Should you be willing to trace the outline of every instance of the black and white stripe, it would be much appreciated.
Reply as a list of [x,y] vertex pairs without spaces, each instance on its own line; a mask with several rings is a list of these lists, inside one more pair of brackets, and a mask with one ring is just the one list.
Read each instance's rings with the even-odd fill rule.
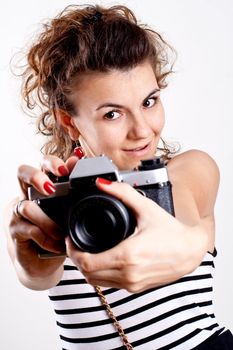
[[[145,291],[137,294],[133,294],[126,291],[109,288],[102,289],[115,314],[123,327],[131,344],[138,350],[170,350],[190,350],[221,329],[216,321],[213,310],[212,300],[213,286],[212,275],[214,267],[213,260],[215,254],[208,253],[199,267],[192,273],[175,282],[165,286]],[[83,276],[68,258],[64,267],[64,275],[60,283],[50,291],[50,298],[55,310],[56,318],[60,331],[63,350],[118,350],[123,349],[121,340],[99,299],[93,287],[87,284]]]

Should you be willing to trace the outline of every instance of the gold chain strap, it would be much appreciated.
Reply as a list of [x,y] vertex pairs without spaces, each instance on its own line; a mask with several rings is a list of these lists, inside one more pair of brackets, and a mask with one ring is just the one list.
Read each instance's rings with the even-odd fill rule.
[[127,350],[133,350],[133,346],[129,343],[128,339],[123,329],[113,312],[106,298],[103,294],[101,289],[99,286],[95,286],[96,293],[97,293],[100,299],[102,304],[105,308],[108,315],[113,321],[113,323],[118,333],[121,338],[123,343]]

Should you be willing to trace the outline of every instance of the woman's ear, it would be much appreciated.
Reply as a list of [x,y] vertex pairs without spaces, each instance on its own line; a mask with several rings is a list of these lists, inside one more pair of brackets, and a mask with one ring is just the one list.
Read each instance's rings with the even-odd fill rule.
[[74,122],[74,118],[71,116],[65,111],[61,109],[57,109],[55,110],[54,111],[55,117],[57,122],[69,136],[73,141],[76,141],[79,137],[80,134],[78,129]]

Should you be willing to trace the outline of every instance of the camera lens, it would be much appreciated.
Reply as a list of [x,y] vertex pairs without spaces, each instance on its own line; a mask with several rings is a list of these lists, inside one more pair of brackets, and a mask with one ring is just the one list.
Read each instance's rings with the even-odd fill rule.
[[82,250],[94,253],[100,252],[111,248],[117,244],[128,236],[133,233],[135,226],[134,220],[131,218],[131,214],[125,205],[117,199],[111,196],[103,194],[94,194],[86,197],[77,202],[71,210],[69,220],[69,233],[74,243]]

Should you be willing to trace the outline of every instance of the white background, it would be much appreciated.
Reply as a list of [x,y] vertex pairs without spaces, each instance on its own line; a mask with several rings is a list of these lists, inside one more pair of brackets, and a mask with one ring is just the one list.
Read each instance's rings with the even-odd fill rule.
[[[216,208],[217,235],[216,242],[218,253],[216,264],[215,295],[216,312],[219,322],[233,329],[232,311],[233,307],[232,258],[233,214],[232,210],[233,192],[233,148],[232,144],[233,114],[233,39],[233,0],[143,0],[130,0],[121,2],[131,7],[142,21],[154,26],[178,51],[178,60],[175,68],[176,72],[170,81],[168,89],[162,93],[167,116],[167,124],[163,136],[180,142],[182,150],[197,148],[208,152],[218,163],[221,174],[221,183]],[[19,85],[20,80],[13,76],[8,66],[12,56],[30,40],[39,27],[37,23],[54,15],[70,3],[66,1],[41,0],[37,1],[22,0],[18,2],[1,2],[0,43],[1,41],[0,68],[1,113],[0,122],[1,128],[0,139],[1,161],[0,175],[1,197],[0,208],[2,213],[3,208],[10,199],[18,194],[18,187],[16,177],[17,166],[22,163],[38,165],[41,157],[39,150],[39,141],[35,135],[34,127],[30,118],[24,115],[20,108]],[[6,350],[40,350],[52,350],[59,349],[59,342],[53,314],[48,301],[46,292],[33,292],[21,286],[17,280],[7,254],[1,214],[0,256],[0,348]],[[102,1],[102,4],[117,4],[112,2]]]

